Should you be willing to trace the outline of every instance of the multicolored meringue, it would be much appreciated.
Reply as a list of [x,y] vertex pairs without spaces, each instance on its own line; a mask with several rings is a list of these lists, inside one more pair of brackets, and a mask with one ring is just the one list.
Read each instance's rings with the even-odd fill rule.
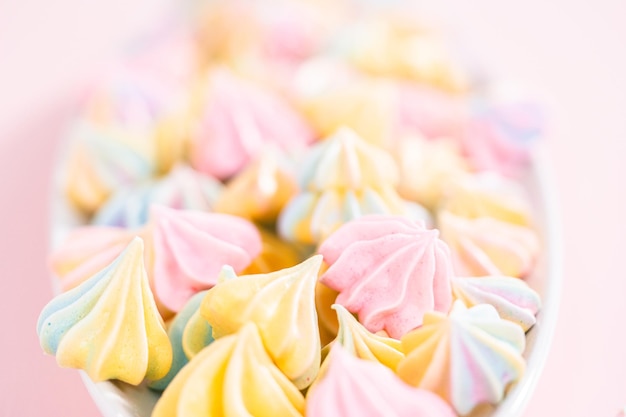
[[377,417],[381,416],[398,417],[455,417],[456,415],[449,405],[436,395],[426,390],[412,387],[406,384],[384,366],[378,363],[359,359],[349,354],[341,345],[336,344],[325,361],[325,372],[307,394],[306,417],[325,417],[329,416],[342,417],[356,416],[363,417]]
[[468,309],[462,301],[457,300],[448,316],[438,312],[425,313],[423,325],[403,336],[401,341],[403,350],[406,356],[400,363],[397,370],[398,375],[408,384],[433,391],[450,403],[459,414],[466,415],[478,405],[484,403],[496,404],[502,399],[508,386],[522,377],[525,369],[525,361],[522,355],[525,345],[525,335],[520,325],[501,319],[493,306],[486,304],[480,304]]
[[97,212],[92,220],[93,224],[134,228],[142,227],[148,220],[150,205],[157,204],[175,209],[184,210],[213,211],[223,188],[222,184],[214,178],[196,171],[187,165],[178,164],[165,176],[158,179],[139,183],[118,189],[102,206]]
[[152,413],[152,417],[200,417],[213,416],[300,417],[304,415],[305,404],[303,395],[276,366],[266,351],[259,330],[255,324],[248,321],[237,333],[218,339],[193,358],[177,375],[158,401]]
[[451,185],[468,175],[469,167],[455,141],[444,138],[429,140],[417,135],[411,135],[399,141],[395,153],[401,175],[398,191],[401,196],[410,201],[416,201],[431,210],[436,210],[445,195],[449,192]]
[[[177,374],[188,362],[188,356],[185,351],[183,337],[187,326],[196,312],[198,312],[201,302],[205,295],[206,291],[201,291],[193,296],[170,322],[168,326],[167,332],[172,348],[173,355],[171,368],[167,374],[163,378],[152,381],[148,384],[150,388],[161,391],[165,389]],[[204,346],[208,346],[213,340],[210,330],[210,326],[203,319],[205,326],[205,331],[197,331],[197,337],[194,339],[202,339],[200,343]]]
[[37,329],[41,345],[45,352],[55,355],[60,366],[84,369],[93,381],[117,379],[137,386],[146,378],[150,380],[159,379],[166,375],[172,365],[172,349],[150,289],[143,261],[143,240],[137,236],[113,263],[77,287],[54,298],[42,311],[37,324]]
[[237,271],[244,270],[261,251],[261,239],[255,226],[245,219],[225,214],[175,210],[160,206],[153,206],[151,210],[151,223],[153,239],[154,263],[154,286],[156,295],[170,310],[179,311],[196,292],[213,287],[217,282],[218,275],[224,265],[230,265]]
[[540,250],[540,243],[536,232],[531,228],[510,223],[490,217],[481,217],[470,219],[457,216],[444,210],[438,217],[438,225],[441,231],[442,238],[450,246],[457,275],[479,276],[488,275],[504,275],[516,277],[524,277],[531,271]]
[[447,312],[452,300],[450,282],[453,273],[449,247],[438,238],[438,230],[427,230],[422,222],[416,222],[401,216],[366,216],[346,224],[326,239],[319,248],[319,252],[330,266],[320,279],[323,284],[339,292],[336,303],[342,305],[352,312],[358,314],[359,321],[372,333],[384,330],[392,337],[398,339],[410,330],[422,324],[424,314],[432,310]]
[[265,274],[241,276],[237,278],[222,281],[208,292],[201,306],[201,314],[213,328],[213,335],[216,339],[236,332],[248,322],[252,322],[257,325],[265,346],[278,368],[301,390],[311,384],[318,371],[320,363],[320,339],[315,306],[315,285],[322,260],[322,256],[315,256],[291,268]]
[[484,277],[455,277],[451,280],[454,298],[461,300],[469,307],[481,304],[489,304],[494,306],[500,317],[504,319],[518,324],[524,331],[528,331],[536,322],[536,315],[541,307],[540,295],[523,281],[515,277],[501,276],[486,276]]
[[[192,167],[221,179],[229,178],[237,173],[267,146],[276,146],[288,153],[303,148],[313,140],[313,134],[304,120],[284,99],[262,86],[241,78],[225,68],[218,68],[211,71],[208,76],[205,99],[198,122],[191,139],[190,159]],[[280,123],[275,123],[276,118],[280,118]]]
[[417,204],[409,204],[400,198],[395,189],[398,179],[398,171],[390,154],[363,141],[350,129],[342,128],[336,134],[310,149],[301,165],[300,173],[300,185],[303,192],[291,200],[281,213],[278,223],[279,234],[288,240],[309,244],[319,243],[344,223],[368,214],[400,214],[422,219],[429,219],[428,212]]
[[533,222],[530,202],[524,190],[520,184],[491,171],[486,171],[481,173],[465,176],[461,181],[455,181],[439,208],[440,211],[446,210],[455,215],[472,219],[480,217],[492,217],[502,221],[523,226],[530,226]]
[[274,224],[280,212],[290,198],[295,195],[298,189],[292,170],[281,161],[282,156],[277,149],[266,149],[240,173],[228,182],[215,205],[215,211],[235,215],[255,221],[268,224]]
[[261,252],[257,257],[253,259],[249,266],[241,272],[242,275],[263,274],[295,266],[303,260],[302,251],[297,248],[293,245],[282,240],[271,231],[261,227],[259,229],[262,245]]

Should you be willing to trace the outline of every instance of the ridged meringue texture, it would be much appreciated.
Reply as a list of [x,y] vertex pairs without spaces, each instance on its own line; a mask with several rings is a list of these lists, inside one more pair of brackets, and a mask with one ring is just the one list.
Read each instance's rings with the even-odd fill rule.
[[417,204],[410,204],[401,199],[394,188],[398,182],[398,171],[392,156],[384,150],[368,144],[347,128],[342,128],[331,137],[311,148],[302,162],[299,177],[300,186],[303,191],[289,202],[279,217],[278,228],[280,235],[287,240],[310,244],[319,243],[344,223],[368,214],[398,214],[426,220],[430,217],[426,210]]
[[208,77],[205,102],[197,126],[191,139],[190,161],[192,166],[202,172],[210,174],[220,179],[228,178],[239,172],[247,164],[266,146],[273,145],[287,152],[302,149],[313,140],[313,134],[304,120],[289,104],[276,94],[238,76],[223,68],[212,70]]
[[481,304],[489,304],[494,306],[500,317],[517,324],[526,332],[537,322],[535,317],[541,306],[541,299],[538,293],[519,278],[505,276],[487,276],[483,277],[455,277],[451,280],[454,298],[461,300],[469,307]]
[[172,361],[172,349],[152,295],[143,262],[143,240],[136,237],[113,263],[77,287],[56,297],[42,310],[36,327],[41,345],[45,352],[56,356],[59,366],[83,369],[95,382],[114,378],[138,386],[145,378],[152,380],[164,377],[170,369]]
[[207,417],[211,416],[230,417],[283,417],[303,417],[305,405],[303,395],[276,366],[266,351],[258,329],[255,324],[248,322],[237,333],[218,339],[193,358],[178,374],[159,399],[152,413],[152,417]]
[[130,228],[142,227],[149,219],[149,209],[152,204],[157,204],[175,209],[184,210],[213,211],[223,188],[222,184],[212,177],[196,171],[187,165],[178,164],[167,175],[159,179],[142,182],[121,188],[111,195],[94,216],[92,223],[100,225],[116,226]]
[[154,261],[154,287],[157,298],[173,311],[179,311],[191,296],[199,291],[213,287],[217,282],[217,278],[224,265],[230,265],[237,271],[244,270],[261,251],[261,239],[255,226],[245,219],[225,214],[175,210],[160,206],[151,206],[151,220],[153,239]]
[[346,224],[324,241],[318,250],[330,266],[320,279],[323,284],[339,292],[336,303],[342,305],[352,312],[358,314],[359,321],[372,333],[384,330],[392,337],[398,339],[410,330],[421,325],[424,314],[433,310],[447,312],[452,300],[450,281],[453,272],[449,248],[439,237],[439,231],[426,229],[423,224],[400,216],[367,216]]
[[456,143],[449,139],[441,138],[433,140],[429,140],[417,135],[412,135],[398,142],[396,155],[401,174],[401,179],[398,190],[399,194],[405,199],[418,202],[431,210],[435,210],[452,184],[463,178],[469,171],[469,167]]
[[228,183],[218,200],[214,211],[235,215],[263,223],[271,224],[275,222],[281,210],[292,196],[296,194],[298,189],[294,175],[281,159],[285,157],[276,149],[267,148],[258,157]]
[[149,156],[145,155],[140,149],[135,149],[127,144],[125,139],[116,137],[120,132],[110,132],[104,127],[97,126],[91,122],[84,120],[75,123],[69,134],[69,139],[72,145],[68,158],[64,181],[64,188],[66,196],[73,205],[84,212],[90,214],[97,210],[107,199],[111,192],[122,186],[147,179],[154,173],[154,166]]
[[423,389],[411,387],[398,378],[392,371],[377,363],[360,359],[351,355],[340,345],[334,345],[325,362],[329,362],[324,373],[307,395],[306,417],[350,417],[354,416],[365,417],[455,417],[456,415],[449,405],[435,394]]
[[334,304],[332,307],[336,312],[339,324],[339,328],[335,343],[339,343],[343,348],[354,356],[361,359],[377,362],[387,367],[395,372],[399,362],[405,357],[401,350],[401,343],[399,340],[374,334],[370,332],[362,325],[357,320],[349,311],[339,304]]
[[[178,313],[169,324],[167,332],[172,348],[173,355],[171,368],[163,378],[152,381],[148,384],[150,388],[161,391],[165,389],[177,374],[188,362],[188,356],[185,351],[183,345],[184,344],[183,337],[187,326],[196,312],[198,312],[199,308],[206,291],[201,291],[193,296]],[[202,319],[206,328],[197,330],[194,335],[194,342],[203,346],[208,346],[213,340],[211,333],[211,329],[207,322]]]
[[66,291],[74,288],[106,267],[118,257],[132,240],[136,234],[136,232],[114,227],[90,226],[84,226],[71,231],[58,248],[53,251],[49,259],[49,265],[55,276],[59,279],[61,290]]
[[400,362],[397,372],[402,379],[411,385],[433,391],[449,402],[459,414],[466,415],[478,405],[484,403],[496,404],[502,400],[509,385],[521,378],[525,370],[525,361],[522,355],[525,345],[525,333],[519,325],[500,318],[495,308],[487,304],[480,304],[468,309],[462,301],[457,300],[448,316],[438,312],[430,312],[425,315],[423,325],[407,334],[401,340],[406,357]]
[[320,363],[320,338],[315,307],[315,285],[322,260],[322,256],[315,256],[291,268],[265,274],[243,276],[221,282],[208,292],[201,306],[201,314],[213,328],[213,335],[216,339],[236,332],[248,322],[252,322],[257,325],[265,346],[278,368],[300,389],[307,387],[314,379],[318,371]]
[[491,171],[486,171],[481,173],[464,177],[461,181],[455,182],[439,208],[441,211],[446,210],[458,216],[469,218],[486,217],[492,217],[499,220],[523,226],[529,226],[533,223],[531,206],[525,191],[520,184]]
[[455,269],[457,275],[479,276],[488,275],[504,275],[516,277],[524,277],[532,270],[540,249],[540,243],[536,232],[531,228],[510,223],[490,217],[480,217],[470,220],[445,211],[438,215],[438,224],[443,238],[451,248]]

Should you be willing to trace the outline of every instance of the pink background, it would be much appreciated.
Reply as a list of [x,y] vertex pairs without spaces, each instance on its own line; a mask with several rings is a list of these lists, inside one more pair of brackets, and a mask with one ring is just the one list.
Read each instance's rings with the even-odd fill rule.
[[[626,278],[619,260],[626,256],[626,192],[623,184],[626,174],[626,2],[605,0],[587,1],[566,0],[510,2],[491,0],[460,2],[436,0],[428,7],[462,35],[464,44],[471,46],[478,61],[500,75],[522,82],[548,106],[550,127],[547,144],[556,180],[564,233],[564,281],[558,325],[548,362],[524,416],[614,416],[626,403],[626,341],[623,320],[626,315]],[[95,416],[99,415],[75,371],[58,369],[53,359],[42,355],[34,333],[38,312],[51,296],[45,261],[48,235],[47,203],[49,180],[56,143],[75,85],[97,66],[113,56],[125,41],[152,24],[167,5],[167,0],[104,1],[54,0],[0,0],[0,197],[0,315],[5,325],[0,350],[0,416]]]

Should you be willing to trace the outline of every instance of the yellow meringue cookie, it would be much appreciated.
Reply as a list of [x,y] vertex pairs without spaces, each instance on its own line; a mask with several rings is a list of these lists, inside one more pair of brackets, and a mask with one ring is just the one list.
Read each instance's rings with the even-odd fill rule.
[[462,180],[455,182],[451,186],[448,194],[438,209],[446,210],[458,216],[469,218],[492,217],[502,221],[529,227],[532,223],[532,210],[524,189],[517,183],[494,172],[486,172],[465,176]]
[[189,364],[179,373],[165,391],[155,407],[151,417],[242,417],[246,416],[265,417],[301,417],[304,413],[305,403],[302,394],[276,366],[264,348],[257,326],[248,322],[235,334],[218,339],[193,358]]
[[216,339],[236,332],[248,322],[253,322],[257,324],[265,346],[278,367],[300,389],[305,388],[311,383],[318,371],[320,363],[320,338],[315,307],[315,286],[323,257],[316,255],[294,267],[266,274],[241,276],[235,279],[223,280],[210,290],[203,301],[200,310],[202,315],[213,328],[213,335]]
[[335,342],[340,343],[347,352],[351,352],[354,356],[363,359],[378,362],[395,371],[399,363],[404,357],[404,355],[401,350],[401,343],[399,340],[374,334],[370,332],[361,324],[357,320],[347,309],[339,304],[334,304],[332,308],[336,310],[339,323],[339,330]]
[[241,272],[242,275],[263,274],[272,272],[297,265],[302,261],[301,253],[295,246],[280,239],[273,233],[262,227],[259,228],[262,245],[261,252],[244,271]]
[[[335,302],[336,298],[339,293],[318,281],[316,285],[315,292],[316,312],[317,310],[320,331],[321,343],[324,346],[331,342],[336,338],[339,327],[337,316],[337,313],[333,310],[332,306]],[[320,274],[321,276],[327,268],[327,264],[323,264]]]
[[229,182],[222,192],[215,206],[215,211],[235,215],[252,220],[264,223],[274,223],[280,211],[287,202],[297,191],[297,185],[294,176],[280,163],[278,149],[270,148],[262,152],[260,156]]
[[84,369],[94,381],[117,379],[137,386],[145,378],[152,380],[164,377],[169,370],[172,362],[172,348],[151,292],[143,262],[143,240],[137,237],[130,243],[125,251],[110,265],[77,287],[55,298],[43,309],[38,322],[38,332],[42,347],[48,353],[55,355],[60,366]]
[[469,167],[457,144],[451,140],[443,138],[432,140],[413,135],[400,141],[395,153],[401,173],[401,179],[398,191],[401,196],[408,200],[417,202],[432,210],[436,209],[451,184],[459,180],[469,173]]

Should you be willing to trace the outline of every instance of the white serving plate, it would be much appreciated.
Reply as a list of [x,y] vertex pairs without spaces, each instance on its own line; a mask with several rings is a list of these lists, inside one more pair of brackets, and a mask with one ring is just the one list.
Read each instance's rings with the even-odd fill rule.
[[[556,324],[561,284],[560,224],[552,179],[540,145],[533,152],[531,163],[522,183],[530,195],[543,249],[534,272],[526,281],[542,296],[542,308],[537,317],[537,323],[527,334],[527,342],[524,356],[527,361],[527,367],[524,377],[510,388],[504,400],[497,406],[482,406],[474,410],[470,417],[520,417],[535,387],[547,357]],[[160,394],[143,386],[136,387],[117,381],[94,383],[84,372],[80,371],[83,380],[91,396],[104,417],[149,417]],[[51,239],[53,247],[59,244],[69,231],[85,222],[68,205],[61,191],[63,165],[59,164],[56,171],[55,185],[52,198],[52,222]],[[58,283],[54,278],[54,286],[58,293]],[[66,158],[58,158],[62,163]]]

